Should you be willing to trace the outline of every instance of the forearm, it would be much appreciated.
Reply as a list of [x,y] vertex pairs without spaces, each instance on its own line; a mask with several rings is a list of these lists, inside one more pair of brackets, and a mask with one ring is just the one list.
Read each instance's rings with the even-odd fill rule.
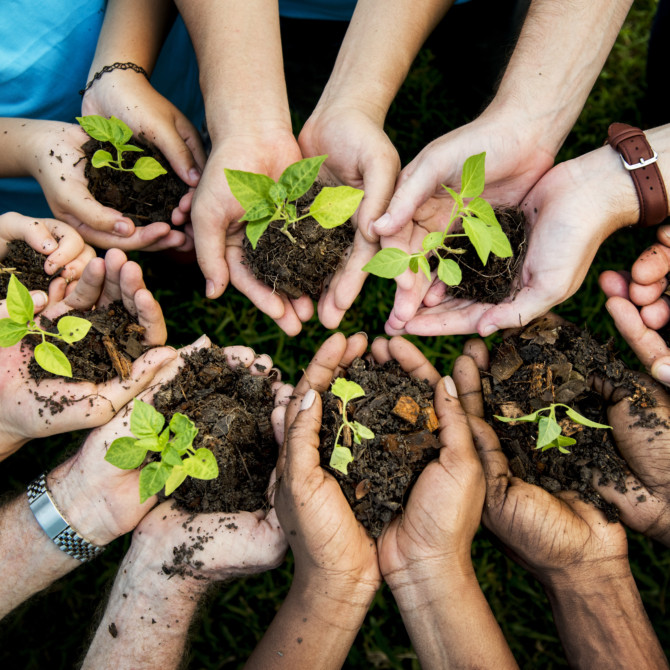
[[379,584],[360,582],[336,583],[315,579],[302,579],[296,575],[289,592],[279,611],[245,666],[246,670],[265,670],[273,668],[318,668],[322,670],[341,668],[360,628]]
[[339,53],[332,73],[323,93],[318,106],[339,104],[364,110],[382,125],[389,107],[404,80],[415,57],[427,37],[451,5],[454,0],[419,0],[409,3],[402,0],[359,0]]
[[43,129],[50,129],[64,128],[66,124],[58,122],[19,118],[5,118],[0,118],[0,178],[11,177],[23,177],[32,175],[33,166],[31,161],[36,151],[48,151],[46,146],[33,146],[35,136]]
[[667,661],[645,611],[630,570],[626,567],[609,570],[607,575],[596,579],[575,579],[574,575],[550,581],[545,587],[551,604],[557,628],[570,665],[576,668],[591,668],[601,666],[603,657],[608,659],[608,668],[668,668]]
[[605,62],[633,0],[569,0],[563,3],[552,0],[533,0],[514,51],[494,100],[484,114],[501,113],[512,117],[538,145],[555,156],[578,116]]
[[204,97],[209,131],[215,146],[223,134],[253,134],[258,131],[291,130],[291,124],[284,76],[277,0],[203,0],[196,2],[189,0],[178,0],[177,4],[191,36],[199,63],[201,88]]
[[490,668],[498,670],[518,667],[486,600],[480,588],[470,562],[465,568],[445,569],[435,576],[410,574],[391,580],[393,593],[422,668],[446,670],[450,668]]

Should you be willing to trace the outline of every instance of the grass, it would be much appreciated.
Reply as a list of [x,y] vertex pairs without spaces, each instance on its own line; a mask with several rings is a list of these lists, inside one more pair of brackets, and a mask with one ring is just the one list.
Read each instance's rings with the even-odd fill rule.
[[[201,296],[202,278],[193,266],[165,267],[156,256],[142,256],[148,283],[164,306],[172,345],[187,344],[204,331],[218,344],[244,344],[270,354],[286,379],[294,381],[328,333],[315,319],[309,322],[297,338],[289,338],[232,288],[218,301],[208,301]],[[129,537],[114,543],[102,557],[69,575],[7,617],[0,632],[0,665],[3,669],[72,668],[85,647],[96,612],[128,546]],[[286,594],[293,574],[290,555],[279,570],[217,587],[192,628],[189,667],[195,669],[240,668],[264,632]],[[480,584],[518,661],[522,668],[557,668],[567,666],[542,587],[497,549],[486,532],[480,531],[473,546],[473,558]],[[635,5],[576,126],[558,157],[561,161],[601,146],[609,123],[615,120],[638,123],[648,31],[656,3],[652,0],[640,0]],[[469,120],[450,104],[445,80],[431,52],[422,52],[390,114],[387,127],[405,162],[410,159],[434,136]],[[602,269],[626,269],[653,237],[649,231],[622,232],[602,246],[580,292],[556,311],[577,323],[587,325],[602,340],[613,338],[622,355],[633,366],[638,366],[603,310],[604,300],[596,281]],[[388,588],[380,589],[346,662],[348,668],[418,669],[418,662]],[[670,650],[670,621],[666,615],[666,596],[670,571],[670,553],[641,535],[629,533],[631,563],[647,612],[666,651]],[[81,434],[32,443],[2,465],[0,490],[23,491],[29,479],[59,462],[82,441]],[[372,337],[381,334],[394,291],[387,281],[371,278],[341,325],[346,335],[365,329]],[[434,337],[414,340],[441,372],[448,373],[465,338]]]

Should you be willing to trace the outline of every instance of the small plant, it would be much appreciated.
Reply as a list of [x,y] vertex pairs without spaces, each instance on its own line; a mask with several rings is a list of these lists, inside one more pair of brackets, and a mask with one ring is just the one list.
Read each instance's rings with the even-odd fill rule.
[[34,356],[37,363],[45,370],[54,374],[72,378],[72,370],[71,365],[65,354],[53,344],[45,340],[48,336],[71,344],[84,338],[91,327],[91,322],[82,318],[71,316],[64,316],[60,318],[57,324],[58,333],[47,332],[38,326],[34,319],[34,304],[29,291],[15,276],[11,275],[8,286],[6,306],[10,318],[0,319],[0,347],[10,347],[16,345],[24,336],[32,334],[40,335],[43,341],[34,348]]
[[362,190],[347,186],[324,187],[315,198],[308,212],[299,216],[294,202],[306,193],[315,182],[321,165],[327,158],[327,154],[301,160],[287,167],[276,182],[266,175],[230,169],[224,170],[231,192],[246,212],[239,220],[247,222],[246,234],[255,250],[258,241],[272,221],[280,220],[284,222],[281,230],[291,241],[296,243],[288,227],[311,215],[324,229],[331,229],[342,225],[354,214],[364,195]]
[[[435,254],[438,260],[437,273],[440,280],[450,286],[459,285],[462,279],[462,272],[458,263],[447,255],[459,255],[468,251],[463,248],[450,246],[452,238],[467,237],[475,249],[483,265],[486,265],[490,252],[503,259],[513,256],[510,243],[500,225],[490,204],[479,195],[484,191],[485,181],[484,165],[486,152],[468,158],[463,165],[460,194],[445,185],[441,185],[453,199],[454,203],[446,229],[441,231],[432,232],[425,236],[422,242],[422,251],[410,254],[396,248],[388,248],[380,250],[362,269],[382,278],[394,278],[409,268],[416,274],[421,269],[429,280],[432,278],[428,256]],[[451,233],[451,228],[459,217],[462,221],[463,233]],[[471,200],[465,204],[466,198]]]
[[154,158],[147,156],[140,157],[132,167],[127,168],[123,167],[123,152],[127,151],[134,152],[144,152],[141,148],[127,143],[132,137],[132,130],[121,120],[113,116],[109,119],[96,115],[75,118],[89,136],[99,141],[112,143],[117,152],[116,160],[108,151],[100,149],[92,156],[91,162],[94,168],[108,167],[115,170],[134,173],[137,178],[148,181],[168,172]]
[[[495,418],[503,422],[532,422],[538,424],[538,432],[536,448],[545,451],[555,447],[562,453],[566,454],[571,453],[565,448],[576,443],[575,439],[562,435],[562,428],[556,420],[556,407],[565,407],[565,413],[574,423],[588,427],[602,429],[611,429],[611,426],[598,423],[588,419],[567,405],[560,403],[552,403],[547,407],[539,409],[531,414],[519,417],[502,417],[495,414]],[[542,416],[544,412],[549,412],[549,416]]]
[[219,474],[217,462],[212,452],[206,448],[193,449],[192,443],[198,432],[192,420],[180,413],[175,413],[170,421],[169,426],[164,428],[165,418],[154,407],[135,398],[130,420],[131,431],[135,437],[126,437],[118,438],[112,442],[105,456],[105,460],[119,468],[128,470],[140,467],[150,450],[161,454],[161,460],[148,463],[141,471],[139,482],[140,503],[142,503],[165,487],[165,496],[169,495],[184,482],[187,476],[204,480],[215,479]]
[[370,429],[356,421],[349,421],[347,417],[347,403],[353,399],[365,396],[365,391],[357,383],[338,377],[331,386],[331,392],[342,401],[342,423],[339,427],[329,464],[333,468],[346,475],[348,466],[354,459],[350,449],[339,444],[339,438],[345,427],[351,430],[355,444],[361,444],[361,439],[373,439],[375,435]]

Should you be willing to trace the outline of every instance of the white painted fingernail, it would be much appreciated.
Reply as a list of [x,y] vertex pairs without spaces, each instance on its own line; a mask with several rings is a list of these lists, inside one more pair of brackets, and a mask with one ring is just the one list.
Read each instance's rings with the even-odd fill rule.
[[458,394],[457,391],[456,386],[451,376],[446,376],[443,380],[445,388],[447,392],[450,396],[454,398],[458,398]]
[[214,283],[212,280],[208,279],[206,281],[206,295],[207,297],[211,297],[214,295],[215,291]]
[[316,395],[316,391],[313,389],[309,389],[303,398],[300,408],[301,411],[309,409],[313,405]]
[[201,347],[207,343],[208,337],[206,334],[202,334],[192,345],[193,347],[197,348]]

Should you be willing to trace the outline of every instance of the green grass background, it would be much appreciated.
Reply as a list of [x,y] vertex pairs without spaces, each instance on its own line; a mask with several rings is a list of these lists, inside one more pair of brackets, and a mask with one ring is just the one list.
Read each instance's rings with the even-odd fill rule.
[[[297,338],[289,338],[231,287],[219,301],[205,300],[201,294],[204,282],[195,268],[166,266],[157,258],[145,254],[142,258],[149,286],[162,303],[169,328],[169,343],[177,346],[191,342],[204,331],[218,344],[244,344],[271,355],[288,380],[295,381],[328,332],[313,319]],[[80,568],[10,614],[0,626],[0,665],[3,669],[72,668],[85,649],[98,611],[131,538],[116,541],[101,558]],[[290,554],[278,570],[218,587],[192,628],[189,667],[195,669],[240,668],[267,627],[288,591],[293,570]],[[498,550],[483,529],[474,540],[473,558],[480,584],[519,664],[524,668],[565,667],[566,663],[544,592],[537,582]],[[558,157],[564,160],[601,146],[611,120],[640,124],[639,105],[644,89],[644,68],[649,27],[657,3],[653,0],[638,0],[633,8],[578,122]],[[437,70],[430,52],[423,51],[389,114],[388,131],[406,163],[431,139],[469,120],[455,109],[447,95],[446,75]],[[613,337],[624,358],[634,367],[640,367],[619,338],[604,308],[605,300],[597,285],[598,274],[605,269],[626,269],[653,238],[653,231],[623,231],[603,245],[579,293],[556,310],[564,316],[588,328],[603,340]],[[390,592],[384,586],[378,593],[344,667],[410,669],[419,666]],[[670,649],[670,628],[666,611],[666,593],[670,576],[670,551],[636,533],[629,533],[631,564],[647,611],[666,652]],[[81,442],[82,434],[31,443],[1,466],[0,491],[22,491],[33,477],[63,460]],[[372,338],[380,334],[393,299],[392,283],[371,277],[340,327],[348,335],[365,328]],[[414,340],[441,372],[448,374],[465,338],[434,337]]]

